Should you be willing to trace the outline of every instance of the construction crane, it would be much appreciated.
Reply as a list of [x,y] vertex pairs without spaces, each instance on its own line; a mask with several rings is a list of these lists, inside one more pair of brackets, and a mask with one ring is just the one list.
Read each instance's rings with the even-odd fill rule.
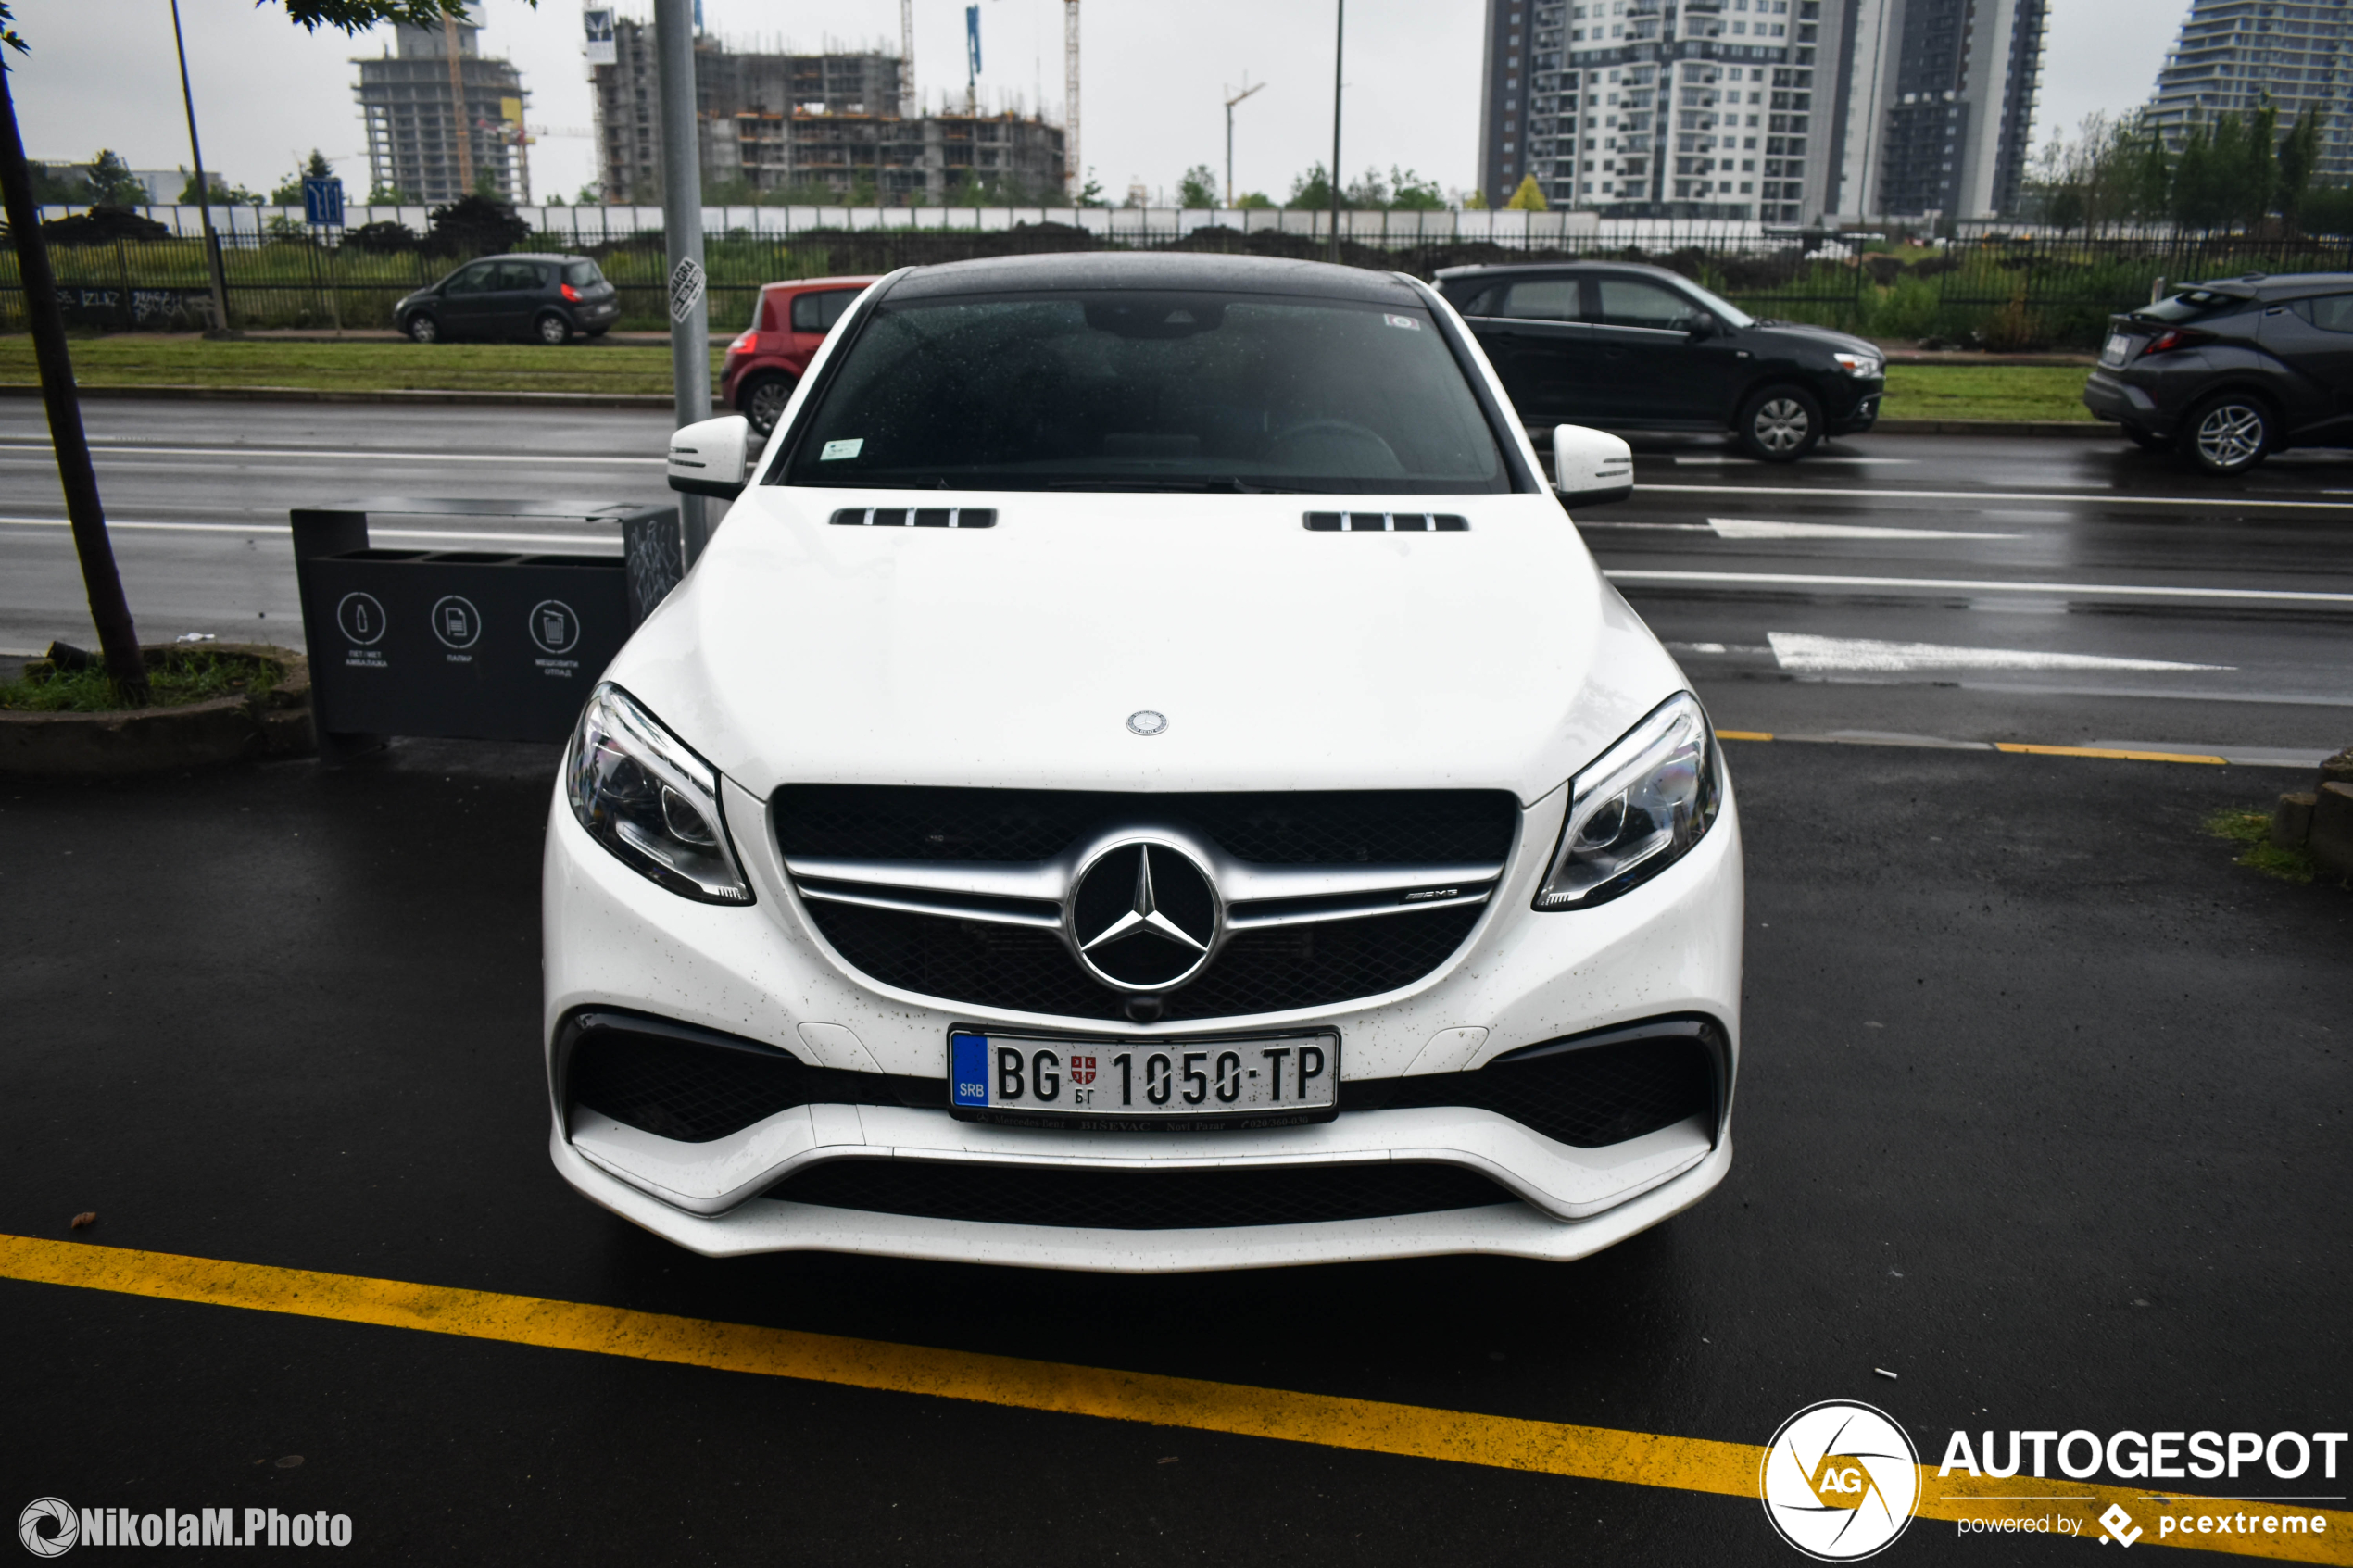
[[913,119],[919,116],[920,101],[917,95],[914,74],[914,37],[912,26],[912,0],[900,0],[902,48],[900,99],[900,112],[903,118]]
[[1083,165],[1080,160],[1080,42],[1079,0],[1064,0],[1065,28],[1065,167],[1073,205],[1076,206],[1083,187]]
[[1236,206],[1237,195],[1233,171],[1234,108],[1239,103],[1263,89],[1266,84],[1263,82],[1255,85],[1249,84],[1245,71],[1243,90],[1224,99],[1226,113],[1226,172],[1227,206],[1230,209]]

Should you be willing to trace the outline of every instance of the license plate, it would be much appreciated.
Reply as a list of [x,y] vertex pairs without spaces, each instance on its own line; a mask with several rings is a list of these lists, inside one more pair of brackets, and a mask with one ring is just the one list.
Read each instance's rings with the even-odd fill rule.
[[1328,1120],[1336,1115],[1340,1041],[1337,1032],[1150,1042],[1038,1036],[957,1030],[949,1040],[950,1109],[960,1118],[1030,1124],[1106,1127],[1274,1126]]
[[2101,363],[2113,368],[2122,366],[2129,358],[2133,340],[2124,334],[2113,334],[2107,341],[2101,358]]

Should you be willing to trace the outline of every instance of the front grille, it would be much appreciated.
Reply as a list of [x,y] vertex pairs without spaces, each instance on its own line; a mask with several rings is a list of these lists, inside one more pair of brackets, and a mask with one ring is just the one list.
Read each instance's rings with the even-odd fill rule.
[[806,904],[814,925],[848,965],[881,984],[964,1005],[1082,1019],[1190,1021],[1327,1006],[1416,984],[1446,961],[1477,925],[1487,889],[1507,859],[1519,819],[1516,800],[1501,790],[1156,794],[795,784],[777,791],[773,809],[776,834],[788,862],[977,862],[986,865],[1043,866],[1102,829],[1144,819],[1183,825],[1246,865],[1287,868],[1423,867],[1477,895],[1458,907],[1428,905],[1368,915],[1361,905],[1305,923],[1239,929],[1196,978],[1138,1014],[1126,996],[1091,978],[1054,931],[1020,922],[1023,910],[996,909],[1001,920],[969,918],[1004,902],[970,896],[960,909],[876,908],[815,895],[847,892],[818,871]]
[[[982,1007],[1078,1018],[1126,1021],[1125,996],[1100,985],[1080,968],[1055,934],[1040,930],[811,900],[806,907],[819,931],[849,964],[886,985]],[[1194,982],[1164,997],[1161,1020],[1182,1021],[1244,1015],[1327,1005],[1400,988],[1421,980],[1446,960],[1478,923],[1483,905],[1239,932]]]
[[1147,813],[1191,822],[1239,860],[1268,864],[1426,863],[1502,861],[1509,852],[1518,815],[1516,799],[1504,791],[1405,791],[1165,794],[792,784],[777,791],[773,810],[780,848],[786,857],[1021,862],[1050,859],[1094,827]]
[[919,1160],[846,1159],[816,1165],[769,1188],[768,1198],[835,1208],[967,1222],[1127,1230],[1207,1229],[1355,1220],[1483,1207],[1517,1201],[1512,1194],[1482,1174],[1455,1166],[1386,1161],[1367,1164],[1151,1171],[1108,1171],[1051,1167],[951,1164]]
[[1503,1058],[1476,1071],[1343,1085],[1340,1098],[1342,1110],[1413,1107],[1459,1107],[1492,1110],[1559,1142],[1580,1148],[1605,1147],[1675,1124],[1693,1115],[1710,1115],[1715,1100],[1715,1063],[1707,1047],[1694,1034],[1675,1037],[1642,1039]]

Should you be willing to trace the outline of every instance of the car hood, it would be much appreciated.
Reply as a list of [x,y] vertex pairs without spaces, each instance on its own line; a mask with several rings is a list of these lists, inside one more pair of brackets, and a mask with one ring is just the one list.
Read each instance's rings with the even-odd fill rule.
[[1884,359],[1883,351],[1876,345],[1864,338],[1834,329],[1799,322],[1776,321],[1762,330],[1831,351],[1858,354]]
[[[1160,790],[1497,786],[1531,802],[1553,789],[1685,682],[1673,661],[1597,570],[1575,529],[1549,495],[1352,498],[1353,508],[1443,508],[1470,518],[1466,533],[1310,533],[1302,512],[1344,503],[1279,495],[924,494],[925,506],[994,507],[989,530],[831,526],[836,508],[907,506],[909,494],[754,488],[734,506],[700,561],[618,656],[608,672],[698,752],[758,797],[789,782]],[[1163,733],[1139,737],[1126,721],[1146,709],[1166,716]]]

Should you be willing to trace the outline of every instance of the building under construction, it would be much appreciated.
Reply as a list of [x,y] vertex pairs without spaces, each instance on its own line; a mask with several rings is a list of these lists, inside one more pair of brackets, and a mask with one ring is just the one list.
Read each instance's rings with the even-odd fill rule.
[[[382,57],[357,59],[361,78],[355,87],[365,123],[371,185],[427,205],[444,205],[473,191],[487,178],[489,191],[508,203],[529,203],[531,198],[523,116],[527,96],[516,67],[505,60],[481,57],[476,26],[454,21],[433,29],[396,26],[394,44]],[[453,63],[448,48],[454,38],[458,53]],[[462,97],[462,113],[452,112]]]
[[[1019,194],[1023,204],[1066,199],[1063,130],[1033,117],[975,114],[902,115],[901,61],[882,53],[809,55],[734,52],[707,36],[695,44],[700,169],[708,200],[793,194],[830,201],[875,201],[887,206],[944,205],[971,192]],[[602,192],[608,203],[652,205],[661,199],[661,136],[655,40],[650,25],[621,18],[614,26],[614,63],[592,67],[598,113]]]

